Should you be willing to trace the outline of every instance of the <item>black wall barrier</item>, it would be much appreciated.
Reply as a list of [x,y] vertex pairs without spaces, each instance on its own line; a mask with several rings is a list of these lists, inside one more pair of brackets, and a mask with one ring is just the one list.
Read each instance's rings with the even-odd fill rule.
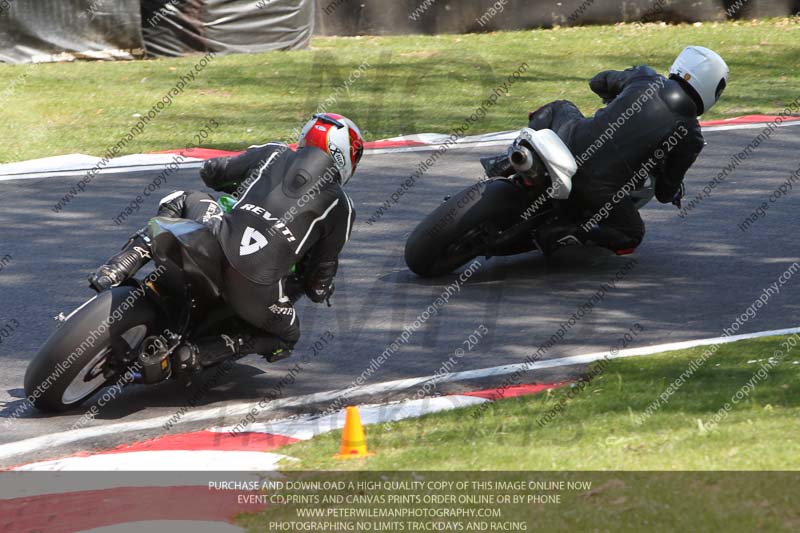
[[787,15],[800,12],[799,0],[602,0],[0,0],[0,62],[14,63],[82,59],[128,59],[146,56],[174,56],[195,52],[230,53],[305,48],[312,34],[334,35],[478,32],[589,24],[642,21],[690,22]]
[[230,53],[305,48],[313,32],[314,0],[0,0],[0,62],[16,63],[84,59],[128,59],[146,56],[174,56],[195,52]]
[[154,56],[177,56],[188,52],[249,53],[280,49],[296,49],[306,47],[312,35],[314,15],[314,0],[142,0],[142,30],[147,54]]
[[0,0],[0,62],[13,63],[66,60],[78,58],[101,59],[130,59],[144,55],[144,46],[140,29],[140,0]]
[[442,33],[459,33],[525,29],[543,27],[642,21],[690,22],[759,17],[785,16],[800,11],[800,0],[629,0],[622,2],[615,0],[317,0],[316,33],[327,35]]

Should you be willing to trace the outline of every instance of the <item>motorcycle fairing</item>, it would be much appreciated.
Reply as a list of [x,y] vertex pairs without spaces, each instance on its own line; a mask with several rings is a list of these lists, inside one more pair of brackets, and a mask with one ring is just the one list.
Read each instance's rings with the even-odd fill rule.
[[567,200],[572,188],[572,178],[577,171],[577,162],[568,147],[554,131],[549,129],[536,130],[525,128],[520,131],[519,137],[528,141],[535,151],[541,158],[547,168],[553,183],[551,197],[558,200]]
[[167,286],[177,291],[187,290],[191,286],[191,293],[205,303],[218,300],[221,296],[222,278],[222,251],[218,241],[209,227],[188,219],[161,217],[154,217],[149,221],[148,232],[152,241],[151,246],[154,260],[157,264],[167,267],[164,276],[176,279],[165,279]]

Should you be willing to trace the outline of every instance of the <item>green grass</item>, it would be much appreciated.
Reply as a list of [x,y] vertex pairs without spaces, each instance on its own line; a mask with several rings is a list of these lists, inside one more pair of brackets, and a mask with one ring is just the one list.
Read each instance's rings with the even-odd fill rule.
[[[366,60],[369,68],[329,107],[354,118],[372,139],[404,134],[448,131],[455,127],[524,61],[530,66],[519,81],[467,134],[522,127],[528,111],[555,99],[572,99],[588,114],[601,104],[588,88],[587,81],[597,71],[644,62],[666,72],[676,54],[687,44],[703,44],[719,51],[731,65],[731,81],[723,100],[705,118],[778,111],[799,96],[800,25],[796,18],[756,22],[669,26],[647,25],[601,26],[470,35],[337,38],[314,38],[310,50],[219,57],[124,149],[127,154],[195,145],[195,136],[212,118],[220,124],[202,146],[238,150],[252,143],[273,139],[285,139]],[[193,67],[199,57],[147,61],[0,66],[0,98],[7,135],[0,145],[0,162],[78,152],[101,155],[137,123],[134,113],[144,114],[173,87],[180,75]]]
[[395,423],[368,427],[368,442],[375,457],[343,461],[333,459],[342,432],[331,433],[281,449],[282,453],[300,459],[285,466],[293,470],[445,470],[449,471],[500,470],[800,470],[800,364],[800,346],[791,349],[747,397],[742,399],[715,428],[709,428],[708,420],[750,380],[761,364],[747,362],[771,357],[785,339],[773,337],[722,345],[668,401],[640,425],[635,420],[707,347],[605,362],[606,369],[568,402],[564,411],[542,427],[537,423],[567,392],[565,388],[536,396],[502,400],[489,405],[478,417],[481,406],[466,408]]
[[[334,460],[341,432],[330,433],[280,450],[300,460],[286,463],[280,479],[291,482],[345,482],[342,489],[285,488],[265,491],[267,495],[319,495],[319,502],[286,500],[284,505],[270,505],[260,513],[238,515],[237,522],[251,531],[274,531],[277,523],[299,522],[315,530],[329,530],[332,526],[311,526],[325,520],[362,530],[411,531],[425,520],[358,517],[335,513],[372,509],[377,512],[408,509],[497,509],[502,517],[483,519],[488,525],[515,522],[535,531],[798,531],[800,513],[795,496],[800,466],[800,364],[800,336],[794,335],[794,349],[782,345],[790,337],[772,337],[721,345],[663,406],[638,426],[635,420],[707,347],[602,363],[603,372],[569,400],[563,412],[541,428],[536,422],[570,392],[562,388],[549,394],[496,401],[478,417],[480,405],[389,424],[367,427],[367,439],[374,456],[362,459]],[[465,489],[403,491],[381,485],[366,490],[346,484],[353,482],[429,481],[496,482],[502,480],[592,483],[579,490],[489,489],[467,485]],[[427,502],[399,503],[388,498],[404,494],[487,495],[560,495],[559,503],[492,504]],[[784,352],[767,376],[713,429],[707,421],[744,386],[777,349]],[[470,524],[469,517],[437,520],[461,525],[463,531],[491,530],[491,526]],[[315,520],[302,512],[320,508],[326,518]],[[350,499],[338,502],[322,499],[337,494]]]
[[[267,491],[267,495],[318,495],[320,504],[291,503],[270,505],[259,513],[237,515],[236,522],[250,531],[424,531],[419,524],[437,524],[440,528],[427,531],[502,531],[502,523],[524,524],[527,528],[505,529],[512,531],[621,531],[629,532],[720,531],[741,532],[764,531],[797,531],[800,520],[795,494],[797,475],[783,472],[773,473],[558,473],[543,475],[539,473],[415,473],[347,473],[290,474],[281,479],[296,482],[418,481],[437,480],[481,482],[505,480],[592,483],[589,490],[556,490],[548,491],[486,490],[474,489],[442,491],[416,491],[417,495],[435,494],[456,495],[505,495],[560,494],[559,503],[475,504],[428,503],[403,505],[388,501],[392,495],[416,493],[412,491],[346,489],[342,490],[287,490]],[[303,515],[301,510],[317,509],[323,512],[465,509],[500,510],[501,517],[477,519],[487,525],[470,527],[471,518],[405,519],[337,516],[332,514],[321,520]],[[323,498],[335,494],[348,498],[364,498],[337,503],[325,502]],[[384,496],[386,504],[367,502],[363,496]],[[460,524],[461,528],[443,529],[442,524]],[[284,527],[299,522],[305,527]],[[323,526],[323,520],[336,525]]]

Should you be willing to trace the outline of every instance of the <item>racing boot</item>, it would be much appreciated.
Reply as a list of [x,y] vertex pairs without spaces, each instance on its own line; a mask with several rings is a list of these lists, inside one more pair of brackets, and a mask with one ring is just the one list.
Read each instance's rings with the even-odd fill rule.
[[553,223],[544,225],[536,230],[534,238],[534,243],[539,250],[547,257],[551,256],[558,250],[565,247],[583,245],[586,241],[586,234],[577,225],[573,224],[560,223],[557,220]]
[[641,242],[642,238],[637,236],[630,236],[616,229],[601,224],[590,229],[586,232],[585,243],[600,246],[610,250],[617,255],[625,255],[632,254]]
[[290,344],[279,338],[273,335],[264,334],[266,335],[248,335],[242,341],[242,349],[250,353],[257,353],[262,355],[268,362],[273,363],[287,358],[291,356],[293,352],[294,344]]
[[504,152],[499,155],[480,158],[480,161],[486,172],[486,176],[490,178],[495,177],[509,177],[513,175],[515,171],[510,161],[508,152]]
[[251,353],[261,354],[269,362],[275,362],[289,357],[292,353],[293,346],[272,335],[255,335],[231,336],[224,334],[199,339],[194,343],[185,343],[177,349],[178,359],[181,363],[181,367],[186,364],[187,369],[197,368],[198,364],[204,367],[213,365],[230,358],[238,358]]
[[224,334],[197,339],[194,343],[184,342],[175,350],[180,369],[190,372],[198,369],[216,364],[230,358],[239,358],[242,353],[241,349],[242,339]]
[[88,280],[91,287],[98,293],[107,290],[120,284],[131,277],[151,259],[150,240],[144,228],[134,234],[119,253],[111,257],[108,261],[89,276]]

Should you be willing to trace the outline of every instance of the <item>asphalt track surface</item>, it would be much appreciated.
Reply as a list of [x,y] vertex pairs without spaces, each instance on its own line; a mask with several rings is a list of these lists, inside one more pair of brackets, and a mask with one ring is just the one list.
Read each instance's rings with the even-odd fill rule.
[[[617,257],[597,248],[566,251],[548,260],[534,253],[485,261],[457,294],[365,382],[369,383],[434,374],[470,333],[483,324],[490,334],[456,363],[455,372],[522,361],[631,260],[637,261],[591,313],[578,322],[544,358],[549,359],[612,348],[636,322],[643,328],[632,347],[718,336],[795,261],[800,259],[795,236],[800,193],[795,189],[772,205],[766,215],[745,233],[736,226],[799,167],[800,127],[785,127],[763,144],[684,219],[673,206],[651,203],[642,212],[648,229],[644,242],[633,256]],[[60,416],[44,416],[31,411],[4,424],[23,399],[22,379],[28,362],[55,327],[54,314],[73,310],[92,295],[84,283],[87,272],[104,261],[155,211],[159,195],[150,197],[142,210],[119,227],[112,220],[152,179],[154,172],[99,176],[59,214],[50,208],[78,180],[73,177],[0,182],[3,193],[1,256],[12,256],[0,273],[0,327],[15,320],[19,326],[0,346],[0,444],[70,429],[92,403]],[[447,195],[472,184],[482,175],[478,157],[498,151],[496,147],[452,149],[376,223],[365,222],[430,152],[368,154],[348,190],[359,213],[352,239],[343,253],[333,309],[304,302],[299,305],[303,336],[296,353],[309,353],[311,344],[329,330],[336,338],[322,354],[311,359],[293,384],[283,387],[283,397],[348,387],[384,349],[456,279],[456,274],[435,280],[420,280],[406,269],[403,259],[404,242],[412,227]],[[223,416],[226,405],[258,400],[272,390],[294,363],[292,359],[271,365],[251,355],[222,378],[217,386],[199,399],[198,407],[220,407],[220,424],[236,424]],[[167,383],[155,386],[130,386],[101,410],[89,427],[171,414],[184,405],[192,391]],[[686,179],[689,197],[696,193],[737,153],[759,133],[760,129],[707,132],[708,145]],[[796,326],[800,315],[800,280],[790,280],[738,333]],[[164,190],[202,188],[196,170],[173,174]]]

